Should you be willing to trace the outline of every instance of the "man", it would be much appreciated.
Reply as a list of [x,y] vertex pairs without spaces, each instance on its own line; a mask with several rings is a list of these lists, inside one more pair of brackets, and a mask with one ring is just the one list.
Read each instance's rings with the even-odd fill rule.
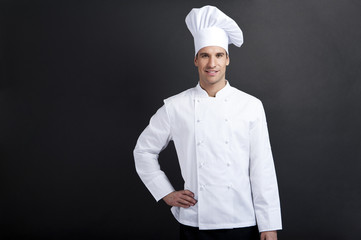
[[[230,62],[228,51],[228,44],[242,45],[243,39],[242,31],[234,21],[215,7],[207,6],[199,9],[194,9],[186,16],[186,23],[194,38],[195,48],[195,65],[198,69],[199,81],[197,86],[164,100],[164,104],[151,119],[149,124],[139,137],[134,152],[136,169],[141,179],[157,201],[161,199],[171,206],[173,215],[180,223],[180,231],[181,239],[246,239],[277,240],[277,230],[282,228],[277,182],[269,140],[265,115],[261,101],[231,86],[225,77],[226,69]],[[184,190],[175,191],[165,174],[160,168],[157,155],[166,147],[170,140],[174,142],[184,182]]]

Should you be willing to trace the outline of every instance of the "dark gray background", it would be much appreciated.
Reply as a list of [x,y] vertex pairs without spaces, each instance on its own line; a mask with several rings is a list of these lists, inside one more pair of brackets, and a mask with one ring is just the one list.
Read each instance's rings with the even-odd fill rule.
[[[193,40],[184,23],[185,15],[193,8],[209,4],[217,6],[236,21],[244,32],[245,44],[239,49],[230,45],[231,64],[227,71],[227,77],[232,85],[262,100],[266,110],[280,190],[284,230],[279,233],[279,239],[305,240],[360,239],[361,219],[361,140],[361,113],[360,109],[361,93],[361,3],[356,0],[315,0],[311,1],[273,0],[228,1],[2,1],[0,7],[0,188],[0,239],[178,239],[178,225],[164,202],[156,203],[135,172],[132,153],[137,138],[148,123],[149,119],[162,104],[163,99],[196,85],[198,77],[193,61]],[[183,187],[173,144],[160,155],[161,164],[176,188]]]

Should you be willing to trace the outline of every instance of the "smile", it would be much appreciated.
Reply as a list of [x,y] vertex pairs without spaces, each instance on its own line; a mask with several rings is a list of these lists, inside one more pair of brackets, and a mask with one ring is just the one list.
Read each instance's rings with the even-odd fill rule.
[[217,74],[219,72],[215,70],[206,70],[205,73],[206,71],[208,75],[212,75],[212,76]]

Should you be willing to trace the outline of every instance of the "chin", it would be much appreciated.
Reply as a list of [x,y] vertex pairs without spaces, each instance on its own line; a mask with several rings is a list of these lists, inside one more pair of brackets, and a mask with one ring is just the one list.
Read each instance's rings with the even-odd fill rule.
[[216,84],[220,82],[221,81],[223,80],[221,79],[208,79],[205,81],[209,84]]

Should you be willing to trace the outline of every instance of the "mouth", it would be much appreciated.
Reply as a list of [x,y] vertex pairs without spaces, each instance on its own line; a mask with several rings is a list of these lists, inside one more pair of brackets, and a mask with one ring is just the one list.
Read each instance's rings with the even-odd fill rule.
[[216,75],[219,71],[215,70],[205,70],[205,71],[207,74],[208,75],[212,76]]

